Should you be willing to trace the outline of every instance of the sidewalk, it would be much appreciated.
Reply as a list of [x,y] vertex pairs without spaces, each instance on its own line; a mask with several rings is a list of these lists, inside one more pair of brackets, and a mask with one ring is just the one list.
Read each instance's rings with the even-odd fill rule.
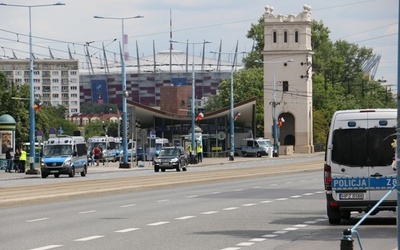
[[[276,160],[284,158],[294,158],[315,157],[322,156],[324,152],[316,152],[318,153],[306,154],[297,154],[295,153],[291,155],[281,155],[277,158],[259,157],[242,157],[236,156],[233,161],[229,161],[229,157],[204,158],[203,161],[197,164],[190,164],[189,168],[198,167],[216,165],[227,164],[231,163],[255,161],[272,160]],[[131,163],[131,168],[119,168],[119,162],[107,162],[98,166],[93,165],[92,167],[89,162],[88,170],[88,174],[99,173],[115,172],[122,171],[129,171],[152,170],[153,168],[152,161],[139,161],[138,167],[135,162]],[[30,175],[23,173],[16,173],[13,171],[10,173],[4,170],[0,170],[0,181],[9,179],[32,178],[41,178],[41,174],[35,175]],[[37,168],[37,170],[41,170]]]

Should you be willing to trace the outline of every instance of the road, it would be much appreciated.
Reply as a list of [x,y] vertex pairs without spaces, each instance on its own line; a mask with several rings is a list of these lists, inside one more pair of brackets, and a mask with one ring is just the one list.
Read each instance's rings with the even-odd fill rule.
[[[150,171],[128,172],[137,176],[119,177],[116,172],[111,180],[98,173],[95,180],[83,178],[24,179],[29,182],[54,181],[59,183],[35,184],[20,186],[25,189],[25,196],[41,197],[45,193],[51,194],[69,192],[70,196],[47,198],[36,204],[32,204],[33,200],[26,200],[18,205],[4,204],[0,211],[2,215],[2,225],[0,234],[2,249],[172,249],[217,249],[221,250],[258,249],[294,250],[311,249],[339,249],[343,229],[354,225],[356,218],[339,226],[329,226],[326,216],[322,172],[313,170],[320,161],[311,161],[307,164],[294,159],[293,167],[281,168],[288,163],[268,166],[268,172],[255,165],[251,167],[242,162],[242,168],[228,165],[224,165],[222,169],[210,170],[215,167],[197,168],[187,172],[177,172],[155,173]],[[365,249],[393,249],[396,245],[396,228],[394,216],[390,214],[383,214],[378,217],[370,219],[359,229]],[[16,197],[21,197],[17,186],[6,188],[15,190]],[[86,188],[81,193],[70,184]],[[86,190],[97,188],[95,193]],[[126,188],[116,192],[121,186]],[[242,169],[244,178],[240,177],[241,173]]]

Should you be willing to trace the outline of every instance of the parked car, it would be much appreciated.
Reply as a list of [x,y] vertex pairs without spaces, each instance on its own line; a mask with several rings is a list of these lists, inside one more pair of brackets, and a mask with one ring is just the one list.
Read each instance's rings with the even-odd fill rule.
[[[127,152],[127,161],[130,162],[132,158],[133,160],[134,161],[135,161],[137,156],[138,160],[137,158],[138,161],[143,161],[144,159],[144,150],[141,148],[140,147],[137,151],[137,154],[136,151],[133,149],[128,149]],[[123,151],[122,148],[117,158],[121,161],[122,161],[123,157]]]
[[188,159],[184,148],[179,146],[175,146],[177,147],[165,147],[161,148],[159,152],[156,156],[153,163],[154,165],[154,171],[158,173],[160,169],[163,173],[167,169],[176,169],[176,171],[182,171],[180,170],[186,171],[187,169],[186,170],[188,163]]

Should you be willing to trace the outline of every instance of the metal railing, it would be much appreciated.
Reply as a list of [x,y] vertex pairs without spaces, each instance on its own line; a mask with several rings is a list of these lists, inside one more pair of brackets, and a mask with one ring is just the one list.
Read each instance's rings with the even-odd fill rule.
[[363,223],[365,219],[369,217],[370,214],[374,212],[374,211],[390,194],[392,192],[397,188],[398,188],[398,185],[394,185],[387,193],[387,194],[380,199],[371,210],[362,217],[358,223],[351,228],[348,228],[343,231],[343,237],[341,240],[340,246],[340,250],[353,250],[353,245],[354,239],[353,241],[352,235],[355,234],[360,248],[360,250],[363,250],[359,233],[358,234],[357,228]]

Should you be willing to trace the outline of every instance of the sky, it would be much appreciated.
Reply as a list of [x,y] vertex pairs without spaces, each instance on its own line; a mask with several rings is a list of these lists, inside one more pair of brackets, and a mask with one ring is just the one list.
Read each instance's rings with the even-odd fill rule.
[[[263,14],[266,5],[274,7],[274,14],[297,14],[303,11],[304,3],[312,7],[312,19],[323,22],[330,31],[331,41],[343,40],[373,49],[374,53],[382,56],[374,79],[383,79],[394,92],[397,88],[398,10],[398,0],[305,0],[301,1],[295,0],[203,0],[199,1],[185,0],[64,0],[65,6],[31,7],[31,18],[33,51],[37,58],[50,58],[49,46],[55,58],[69,58],[68,47],[75,58],[82,60],[86,43],[92,56],[101,57],[103,44],[110,53],[106,56],[109,60],[116,59],[122,35],[122,20],[97,19],[92,16],[123,18],[141,15],[145,18],[124,20],[124,30],[128,37],[129,42],[126,47],[131,57],[136,57],[136,42],[139,49],[139,57],[153,55],[153,42],[156,53],[168,49],[172,33],[172,40],[183,42],[173,44],[174,49],[185,51],[185,42],[193,43],[195,55],[200,55],[203,41],[211,42],[206,45],[206,57],[216,57],[208,51],[218,50],[222,41],[223,59],[229,60],[228,54],[234,52],[237,43],[239,51],[250,51],[254,42],[245,37],[252,24],[256,24]],[[29,58],[29,7],[0,6],[0,59],[12,58],[14,53],[19,58]],[[4,4],[35,5],[52,4],[58,2],[50,0],[0,0]]]

